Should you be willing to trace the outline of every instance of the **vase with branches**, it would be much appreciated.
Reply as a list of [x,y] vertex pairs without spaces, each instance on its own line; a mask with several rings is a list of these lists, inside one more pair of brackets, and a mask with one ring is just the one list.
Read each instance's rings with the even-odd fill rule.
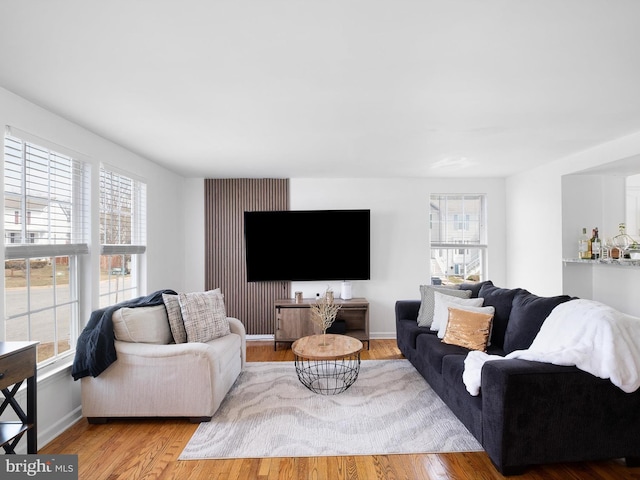
[[332,325],[335,320],[340,307],[341,306],[334,303],[333,295],[327,290],[324,295],[319,298],[316,303],[310,305],[311,317],[315,324],[322,330],[323,336],[323,341],[322,345],[326,347],[326,330]]

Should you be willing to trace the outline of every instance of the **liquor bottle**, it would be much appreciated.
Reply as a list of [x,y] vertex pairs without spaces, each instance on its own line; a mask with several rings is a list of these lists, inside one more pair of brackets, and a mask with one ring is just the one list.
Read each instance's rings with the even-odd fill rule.
[[590,239],[587,235],[587,231],[586,228],[582,228],[582,235],[579,239],[578,246],[579,244],[579,259],[591,259],[591,253],[589,247],[590,243]]
[[612,250],[612,258],[624,259],[630,257],[628,252],[628,248],[635,242],[633,238],[626,234],[626,223],[619,223],[619,234],[613,238],[613,243],[616,248],[614,254]]
[[598,236],[598,227],[594,228],[592,232],[591,245],[591,259],[595,259],[596,260],[600,258],[601,249],[601,245],[600,240]]

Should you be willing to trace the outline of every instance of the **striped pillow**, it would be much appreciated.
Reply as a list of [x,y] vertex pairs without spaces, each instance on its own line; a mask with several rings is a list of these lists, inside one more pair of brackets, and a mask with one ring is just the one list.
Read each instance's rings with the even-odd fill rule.
[[417,321],[418,325],[422,327],[431,327],[433,321],[435,301],[434,296],[434,292],[437,291],[447,295],[454,296],[460,298],[470,298],[472,293],[470,290],[459,290],[459,286],[444,286],[420,285],[421,303],[419,310]]

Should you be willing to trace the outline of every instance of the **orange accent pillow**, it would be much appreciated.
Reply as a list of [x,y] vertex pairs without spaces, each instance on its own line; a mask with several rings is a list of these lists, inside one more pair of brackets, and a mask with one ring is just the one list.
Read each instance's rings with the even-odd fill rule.
[[449,314],[445,334],[442,342],[467,348],[473,350],[486,351],[487,345],[490,337],[493,314],[482,313],[449,307]]

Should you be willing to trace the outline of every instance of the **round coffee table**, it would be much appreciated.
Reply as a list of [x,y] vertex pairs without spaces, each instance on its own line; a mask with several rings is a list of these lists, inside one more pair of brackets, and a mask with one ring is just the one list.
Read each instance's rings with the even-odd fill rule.
[[325,334],[302,337],[293,343],[292,350],[295,356],[295,367],[300,382],[315,393],[326,395],[338,394],[349,388],[357,379],[360,367],[360,355],[363,345],[360,340],[346,335]]

